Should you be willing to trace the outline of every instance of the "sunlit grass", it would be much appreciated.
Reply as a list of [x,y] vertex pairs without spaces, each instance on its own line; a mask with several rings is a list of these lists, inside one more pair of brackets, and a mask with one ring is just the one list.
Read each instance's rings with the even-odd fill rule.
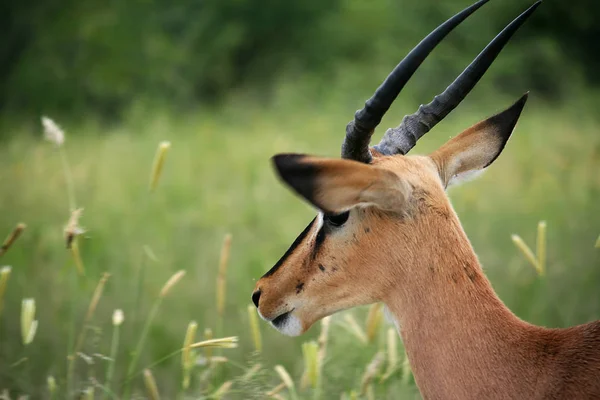
[[[159,113],[131,120],[108,130],[94,126],[68,127],[68,121],[61,121],[67,132],[78,132],[67,137],[72,185],[66,182],[62,159],[51,145],[41,140],[41,131],[22,130],[0,148],[0,232],[4,238],[22,221],[28,226],[0,259],[0,265],[12,266],[6,283],[0,325],[0,373],[0,387],[36,398],[65,398],[67,357],[76,351],[94,361],[92,365],[75,356],[71,394],[93,391],[97,397],[120,398],[127,384],[134,395],[148,396],[148,370],[162,399],[180,396],[243,398],[245,390],[259,395],[291,396],[290,387],[273,368],[280,364],[291,378],[297,398],[331,398],[367,396],[394,398],[390,393],[414,397],[414,386],[400,340],[394,343],[378,305],[335,316],[324,340],[317,326],[298,340],[284,337],[260,321],[258,335],[248,305],[256,279],[271,267],[312,217],[313,210],[281,186],[270,169],[269,157],[278,152],[305,152],[336,157],[350,113],[333,104],[324,109],[294,109],[288,105],[266,111],[250,106],[238,112],[234,106],[214,115],[206,113],[181,118]],[[534,105],[525,112],[504,152],[484,176],[450,191],[453,203],[499,297],[522,318],[548,326],[566,326],[600,317],[600,253],[594,247],[600,225],[600,138],[596,122],[573,117],[568,110],[545,111]],[[464,109],[432,132],[414,151],[425,154],[456,133],[497,110],[483,112]],[[65,245],[65,223],[73,214],[69,203],[85,208],[84,229],[75,236],[82,272],[77,274],[78,259]],[[20,312],[22,299],[35,298],[36,333],[26,347],[22,343]],[[234,349],[182,345],[191,320],[197,322],[196,343],[239,336]],[[533,258],[546,274],[541,279],[509,238],[515,231],[532,249]],[[159,169],[151,167],[163,141],[173,143]],[[381,126],[396,124],[402,118],[397,107]],[[94,292],[106,272],[111,276],[93,302]],[[125,320],[112,318],[115,309],[126,310]],[[310,385],[300,385],[305,369]],[[548,229],[535,227],[539,221],[547,221]],[[313,340],[319,345],[316,358]]]

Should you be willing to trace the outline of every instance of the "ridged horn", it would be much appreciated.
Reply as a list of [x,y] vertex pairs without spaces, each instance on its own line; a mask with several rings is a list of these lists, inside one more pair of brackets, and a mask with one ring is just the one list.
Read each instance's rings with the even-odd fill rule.
[[530,7],[501,31],[443,93],[436,96],[430,104],[421,105],[416,113],[404,117],[401,124],[396,128],[388,129],[379,144],[373,147],[379,152],[385,155],[405,154],[413,148],[419,138],[430,130],[460,104],[481,78],[513,35],[517,31],[540,4],[541,0]]
[[353,120],[346,126],[346,136],[342,146],[342,157],[348,159],[369,163],[372,159],[369,149],[370,140],[375,128],[380,122],[384,115],[405,85],[432,50],[459,24],[489,0],[481,0],[449,19],[434,30],[426,37],[399,63],[367,102],[363,109],[357,111]]

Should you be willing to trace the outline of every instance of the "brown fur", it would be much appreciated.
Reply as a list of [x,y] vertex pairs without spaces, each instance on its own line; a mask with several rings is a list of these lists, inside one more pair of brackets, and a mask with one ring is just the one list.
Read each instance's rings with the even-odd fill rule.
[[[385,303],[394,318],[405,345],[417,385],[425,399],[600,399],[600,321],[565,329],[548,329],[532,325],[517,318],[499,299],[486,278],[444,190],[451,178],[467,171],[484,168],[496,158],[510,134],[498,135],[499,125],[488,119],[453,139],[430,156],[403,156],[383,157],[377,154],[372,164],[358,166],[349,161],[312,158],[302,161],[319,167],[314,177],[314,190],[300,193],[315,205],[325,201],[334,212],[346,209],[349,197],[355,199],[348,221],[340,228],[314,223],[302,243],[293,250],[276,272],[259,280],[256,286],[261,292],[259,307],[260,314],[270,320],[289,310],[301,321],[303,332],[321,318],[346,308],[380,301]],[[386,187],[403,191],[400,208],[390,210],[379,206],[378,197],[387,205]],[[378,192],[365,203],[360,201],[360,194],[376,186]],[[294,175],[280,171],[284,180],[294,188]],[[333,180],[328,171],[345,170]],[[500,128],[513,130],[514,122]],[[385,177],[385,186],[378,177]],[[390,180],[389,171],[396,177]],[[370,177],[376,181],[368,184]]]

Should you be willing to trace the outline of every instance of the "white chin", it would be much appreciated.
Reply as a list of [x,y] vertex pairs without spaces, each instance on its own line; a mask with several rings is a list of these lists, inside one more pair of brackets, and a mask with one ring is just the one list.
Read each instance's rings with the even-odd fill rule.
[[292,336],[292,337],[301,335],[303,330],[301,322],[294,314],[290,314],[283,322],[277,325],[271,324],[281,333],[288,336]]

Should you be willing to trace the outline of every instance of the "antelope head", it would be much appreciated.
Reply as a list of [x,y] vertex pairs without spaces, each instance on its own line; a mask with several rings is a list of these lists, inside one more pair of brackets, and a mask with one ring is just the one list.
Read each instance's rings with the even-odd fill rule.
[[438,218],[453,214],[445,189],[454,182],[486,168],[497,158],[511,135],[527,99],[526,94],[506,110],[478,123],[455,137],[429,156],[406,156],[419,139],[454,109],[474,87],[512,36],[538,6],[539,2],[532,6],[508,25],[476,58],[445,91],[428,104],[420,106],[416,113],[406,116],[398,127],[387,130],[379,145],[368,147],[375,128],[409,79],[431,51],[451,30],[489,0],[481,0],[443,23],[418,44],[396,67],[347,126],[345,139],[342,146],[342,159],[331,159],[295,154],[281,154],[273,157],[274,166],[281,179],[294,191],[318,209],[319,213],[298,237],[279,261],[257,283],[252,298],[261,316],[281,332],[290,336],[300,335],[321,318],[347,308],[386,300],[403,285],[409,285],[410,276],[417,270],[424,268],[429,255],[444,240]]

